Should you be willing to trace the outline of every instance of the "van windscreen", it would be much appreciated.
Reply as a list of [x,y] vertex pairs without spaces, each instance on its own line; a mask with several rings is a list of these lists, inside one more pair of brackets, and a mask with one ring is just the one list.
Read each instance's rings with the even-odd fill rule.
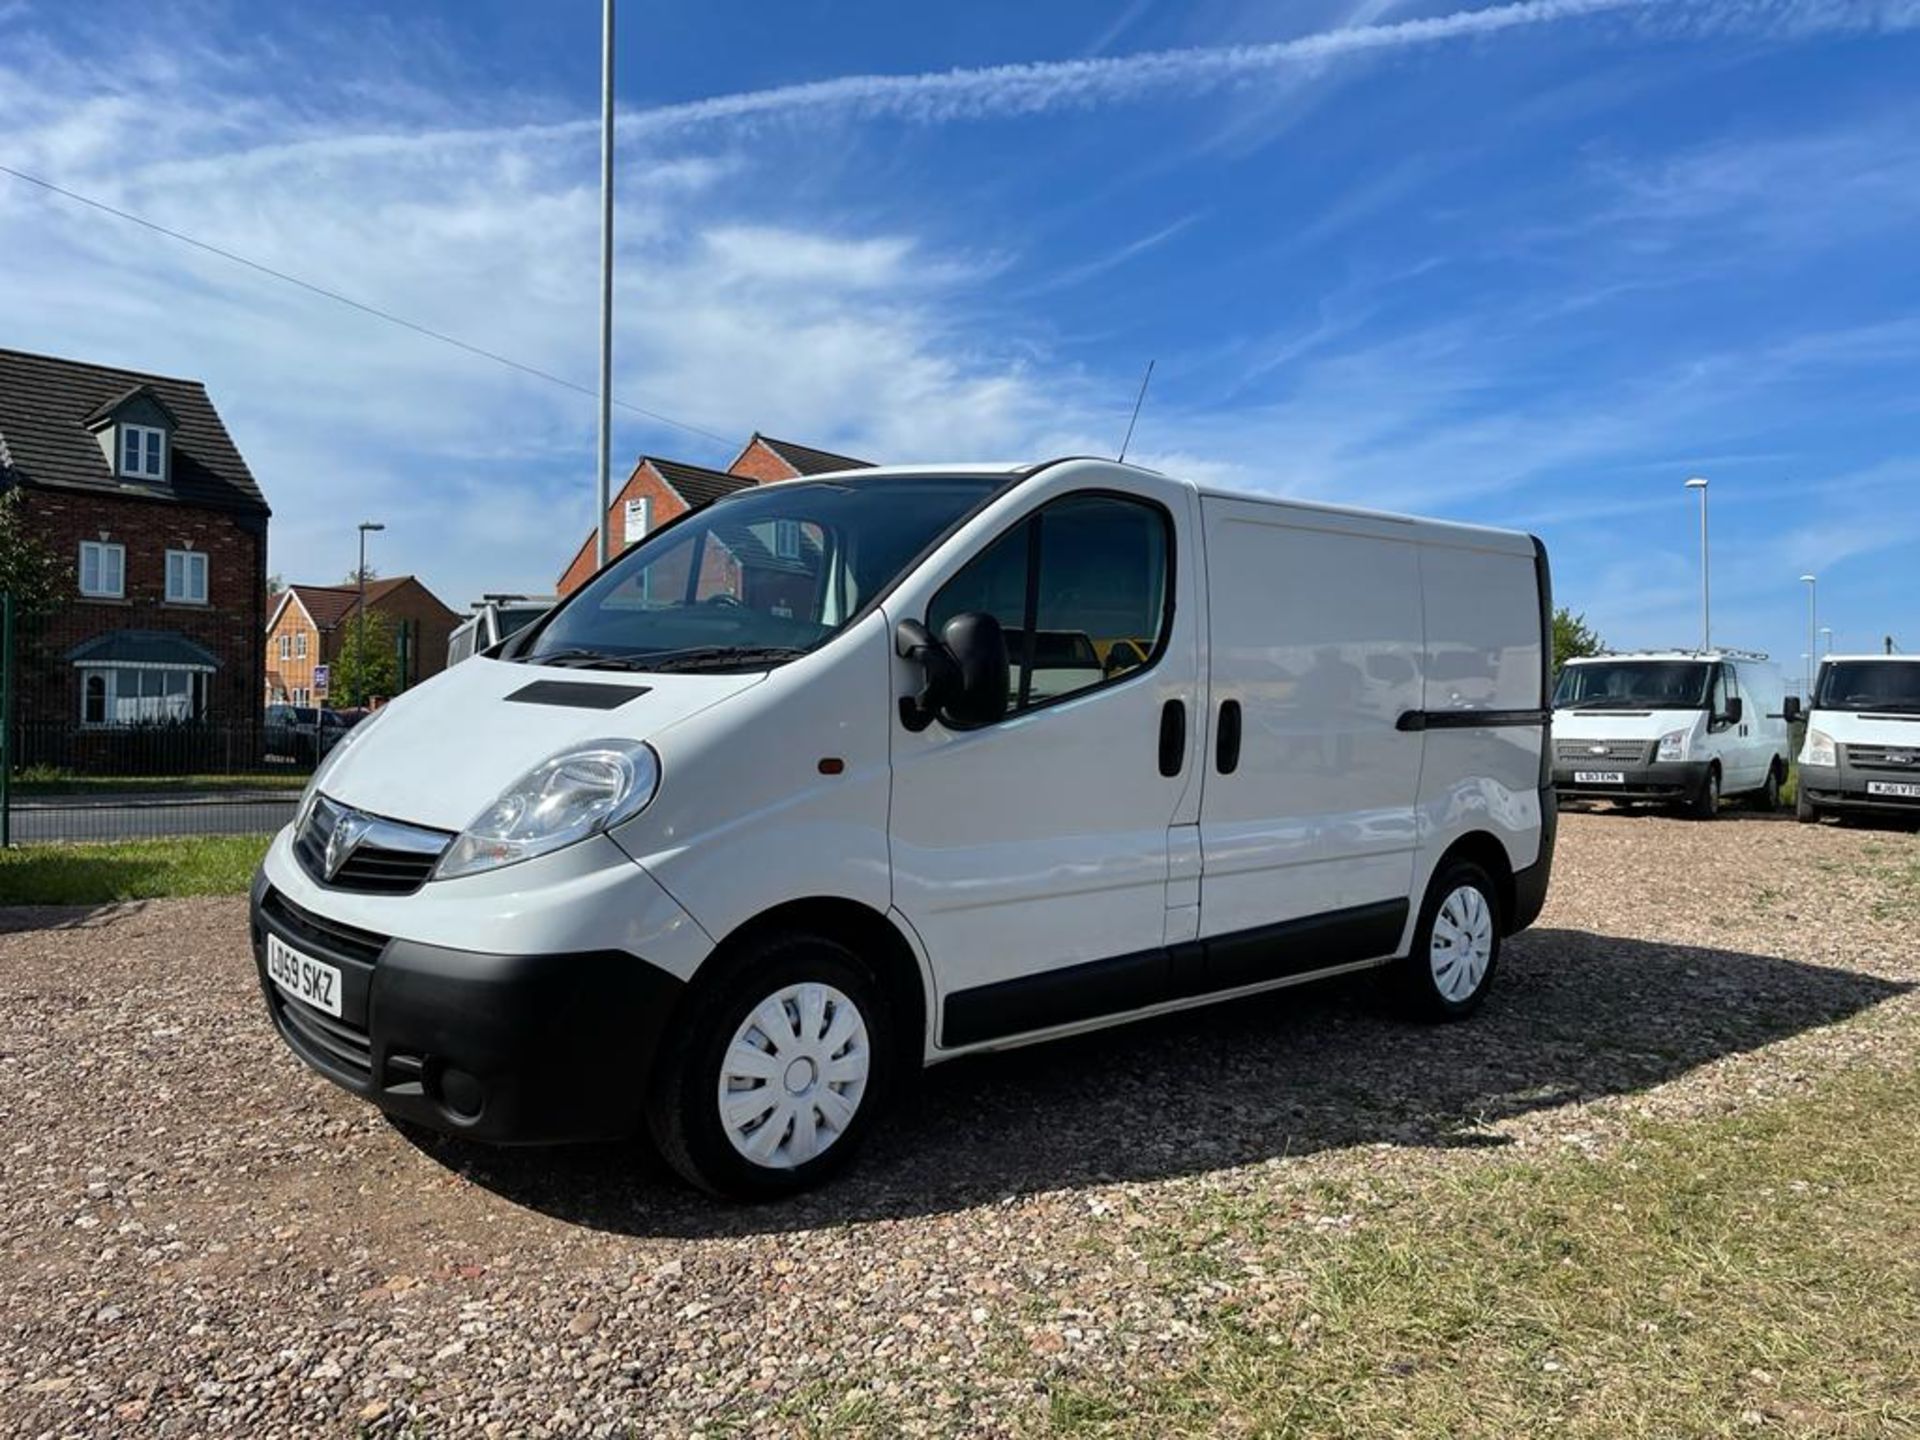
[[994,496],[1007,477],[883,476],[870,479],[777,483],[734,494],[641,541],[564,603],[516,659],[532,663],[643,670],[764,668],[813,649],[846,625],[923,553]]
[[1696,709],[1705,707],[1711,666],[1704,661],[1632,660],[1622,659],[1571,664],[1561,671],[1554,695],[1554,708]]
[[1902,713],[1920,712],[1920,662],[1895,660],[1827,661],[1822,665],[1813,704],[1816,709]]

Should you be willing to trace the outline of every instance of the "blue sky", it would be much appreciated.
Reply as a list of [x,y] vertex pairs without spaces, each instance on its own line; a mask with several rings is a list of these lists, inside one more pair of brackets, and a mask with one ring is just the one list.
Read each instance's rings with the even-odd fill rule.
[[[1144,464],[1253,489],[1529,527],[1549,541],[1560,595],[1618,645],[1689,643],[1697,636],[1697,527],[1687,476],[1712,479],[1716,639],[1768,648],[1794,673],[1806,646],[1803,571],[1819,572],[1822,617],[1844,649],[1920,641],[1920,91],[1920,0],[1531,0],[1505,5],[1336,0],[923,5],[629,2],[621,37],[618,396],[731,443],[620,412],[616,467],[647,450],[718,466],[752,428],[890,462],[1112,451],[1144,364],[1158,365],[1133,452]],[[592,384],[595,363],[598,5],[591,0],[390,5],[0,4],[0,160],[540,368]],[[376,563],[419,573],[456,606],[483,590],[547,588],[592,519],[593,403],[0,176],[0,343],[206,379],[276,507],[272,565],[291,579],[335,580],[351,566],[355,519],[385,519]]]

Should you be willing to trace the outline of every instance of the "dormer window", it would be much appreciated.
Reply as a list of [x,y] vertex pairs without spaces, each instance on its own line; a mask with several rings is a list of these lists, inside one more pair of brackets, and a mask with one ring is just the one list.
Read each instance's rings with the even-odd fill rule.
[[122,477],[156,481],[165,479],[166,448],[166,433],[162,428],[124,423],[119,426],[119,473]]

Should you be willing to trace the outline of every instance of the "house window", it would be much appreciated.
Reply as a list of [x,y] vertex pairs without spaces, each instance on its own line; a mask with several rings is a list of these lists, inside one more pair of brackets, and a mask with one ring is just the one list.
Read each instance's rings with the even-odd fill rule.
[[207,672],[141,665],[89,667],[81,671],[81,719],[83,724],[125,726],[148,724],[178,723],[205,718]]
[[650,500],[646,496],[629,500],[625,503],[623,523],[623,538],[625,546],[630,546],[638,542],[648,531],[650,524]]
[[169,550],[166,554],[165,596],[168,602],[205,605],[208,600],[208,558],[205,552]]
[[278,657],[282,662],[292,659],[292,635],[283,634],[278,637],[278,644],[277,649]]
[[781,519],[775,521],[775,552],[777,557],[783,559],[798,559],[801,552],[801,535],[800,522],[792,519]]
[[120,425],[120,474],[124,477],[158,480],[164,477],[166,446],[166,432],[160,428],[126,424]]
[[123,545],[103,542],[82,542],[80,546],[79,589],[82,596],[118,598],[124,596],[124,566],[125,550]]
[[294,657],[300,659],[306,659],[308,655],[308,634],[303,631],[297,633],[294,637]]

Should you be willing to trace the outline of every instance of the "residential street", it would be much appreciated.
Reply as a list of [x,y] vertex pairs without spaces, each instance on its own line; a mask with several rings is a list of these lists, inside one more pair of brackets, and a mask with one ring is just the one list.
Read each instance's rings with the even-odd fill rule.
[[197,795],[170,795],[163,797],[102,794],[27,799],[15,803],[12,814],[12,838],[17,845],[46,841],[112,841],[174,836],[251,834],[277,830],[291,819],[300,796],[297,791],[267,789],[258,791],[223,791]]
[[[1301,991],[932,1072],[849,1177],[821,1193],[767,1208],[728,1208],[671,1183],[640,1147],[499,1153],[402,1133],[298,1064],[272,1032],[258,994],[240,899],[153,902],[87,912],[0,912],[0,1207],[0,1428],[12,1433],[648,1435],[711,1432],[1002,1433],[1064,1424],[1051,1395],[1127,1392],[1192,1363],[1206,1335],[1255,1323],[1302,1334],[1296,1267],[1444,1197],[1472,1177],[1608,1156],[1644,1123],[1709,1126],[1825,1092],[1844,1074],[1912,1078],[1920,1020],[1913,924],[1920,837],[1779,823],[1568,814],[1548,913],[1507,951],[1490,1006],[1471,1024],[1422,1029],[1386,1014],[1365,986]],[[1853,1412],[1895,1429],[1920,1411],[1911,1383],[1868,1371],[1848,1382]],[[1778,1397],[1724,1402],[1791,1416],[1797,1393],[1781,1371]],[[1740,1370],[1728,1392],[1766,1388]]]

